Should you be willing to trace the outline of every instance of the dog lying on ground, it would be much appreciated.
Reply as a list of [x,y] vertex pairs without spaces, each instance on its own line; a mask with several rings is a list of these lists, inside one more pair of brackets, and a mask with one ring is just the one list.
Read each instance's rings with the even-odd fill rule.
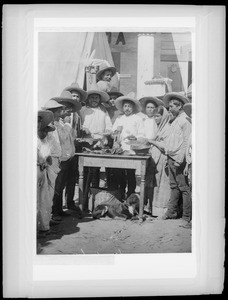
[[[106,199],[105,200],[103,196],[102,199],[103,200],[99,201],[99,193],[95,196],[97,196],[97,204],[94,209],[92,215],[94,219],[99,219],[99,218],[107,216],[114,219],[120,219],[124,220],[129,219],[134,220],[138,219],[137,214],[138,216],[139,204],[139,198],[137,194],[133,194],[124,202],[119,201],[119,200],[112,195],[109,197],[108,195]],[[96,204],[96,199],[95,202]]]
[[137,216],[139,212],[139,195],[135,193],[132,194],[127,198],[126,203],[128,206],[128,208],[130,212],[133,216]]

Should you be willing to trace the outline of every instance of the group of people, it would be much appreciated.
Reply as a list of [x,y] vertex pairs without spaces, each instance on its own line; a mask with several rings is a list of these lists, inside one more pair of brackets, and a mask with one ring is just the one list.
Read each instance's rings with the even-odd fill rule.
[[[110,82],[116,71],[114,67],[105,67],[97,72],[97,82],[93,89],[86,91],[79,87],[78,83],[73,83],[62,91],[60,96],[54,97],[47,101],[42,109],[38,111],[37,175],[37,226],[38,234],[50,234],[50,226],[60,224],[63,216],[67,216],[70,214],[63,210],[63,194],[65,190],[65,197],[68,210],[73,210],[82,218],[82,213],[79,207],[75,205],[74,199],[75,187],[78,177],[78,158],[75,154],[78,150],[78,138],[84,138],[89,137],[95,140],[104,139],[115,141],[117,137],[123,151],[131,151],[131,141],[137,141],[138,143],[150,145],[149,151],[151,158],[146,175],[145,212],[162,219],[179,218],[183,221],[180,226],[191,228],[191,104],[189,99],[181,93],[170,92],[161,97],[144,97],[138,100],[132,93],[125,96],[116,89],[111,86]],[[135,192],[136,186],[135,169],[114,169],[106,168],[107,189],[120,190],[122,201]],[[90,168],[93,187],[99,187],[100,177],[100,168]],[[84,168],[84,177],[88,176],[88,169]]]

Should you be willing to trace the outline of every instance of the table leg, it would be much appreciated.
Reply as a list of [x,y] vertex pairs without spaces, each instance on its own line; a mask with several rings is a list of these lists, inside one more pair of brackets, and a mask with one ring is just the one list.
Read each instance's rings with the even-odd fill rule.
[[139,217],[140,223],[143,222],[143,218],[144,204],[145,187],[145,180],[146,166],[144,162],[142,162],[141,167],[141,175],[140,192],[140,196],[139,213]]
[[82,212],[84,208],[83,186],[83,168],[84,162],[83,164],[84,160],[83,157],[79,157],[79,206]]
[[83,205],[84,203],[83,208],[84,212],[88,212],[88,196],[90,187],[91,179],[91,170],[90,168],[88,169],[87,178],[84,178],[83,181],[85,180],[86,182],[83,192]]

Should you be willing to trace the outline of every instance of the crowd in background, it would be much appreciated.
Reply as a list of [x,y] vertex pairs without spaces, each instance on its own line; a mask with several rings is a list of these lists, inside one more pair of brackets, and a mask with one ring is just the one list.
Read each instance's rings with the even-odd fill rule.
[[[90,91],[83,90],[77,83],[73,83],[62,91],[61,95],[48,100],[38,113],[37,174],[37,228],[38,234],[48,234],[52,225],[61,224],[62,218],[69,215],[69,210],[75,211],[80,219],[84,214],[74,200],[75,188],[79,176],[78,169],[78,157],[74,154],[81,151],[78,142],[79,138],[90,138],[113,145],[117,142],[125,153],[131,154],[132,148],[132,141],[148,148],[151,157],[147,170],[145,188],[145,201],[144,212],[164,220],[180,218],[180,226],[191,229],[192,209],[191,190],[192,186],[191,155],[192,148],[191,139],[191,99],[182,93],[169,92],[161,97],[144,97],[136,100],[134,93],[124,95],[111,86],[110,82],[116,71],[114,67],[105,66],[97,74],[97,82]],[[136,190],[136,177],[134,169],[122,169],[106,168],[106,176],[107,188],[111,190],[120,190],[122,202]],[[91,177],[91,186],[99,188],[100,180],[100,168],[84,168],[84,188],[89,172]],[[68,212],[63,209],[63,196],[65,196]]]

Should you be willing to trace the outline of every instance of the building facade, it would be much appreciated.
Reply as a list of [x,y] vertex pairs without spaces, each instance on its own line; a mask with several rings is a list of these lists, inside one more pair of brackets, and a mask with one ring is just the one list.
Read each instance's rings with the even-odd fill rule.
[[159,93],[154,87],[148,88],[145,82],[150,80],[154,77],[160,77],[169,78],[171,81],[171,86],[172,90],[177,92],[182,91],[187,92],[188,87],[192,81],[192,56],[191,33],[189,32],[174,33],[168,32],[142,33],[140,32],[108,32],[106,33],[115,66],[119,74],[120,86],[120,91],[124,94],[134,91],[138,97],[144,96],[145,93]]

